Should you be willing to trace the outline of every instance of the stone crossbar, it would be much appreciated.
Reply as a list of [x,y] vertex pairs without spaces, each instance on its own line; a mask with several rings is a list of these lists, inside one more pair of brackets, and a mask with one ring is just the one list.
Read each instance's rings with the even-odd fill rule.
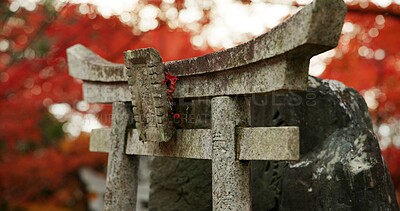
[[[239,160],[299,160],[299,131],[298,127],[288,127],[266,127],[236,128],[237,138],[237,156]],[[212,135],[210,129],[178,129],[176,132],[176,138],[169,141],[160,143],[156,142],[143,142],[139,141],[138,134],[136,129],[131,129],[128,133],[127,144],[124,152],[129,155],[159,156],[168,157],[174,157],[198,159],[211,159],[212,151]],[[97,152],[109,152],[111,144],[111,129],[106,128],[92,130],[90,142],[90,151]]]

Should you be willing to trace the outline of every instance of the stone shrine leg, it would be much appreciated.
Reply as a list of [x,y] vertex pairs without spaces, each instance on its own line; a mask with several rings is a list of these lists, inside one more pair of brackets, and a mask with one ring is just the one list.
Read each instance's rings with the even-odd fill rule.
[[133,119],[130,105],[120,102],[114,102],[112,109],[112,119],[111,142],[111,147],[109,151],[107,177],[106,186],[105,203],[104,207],[106,211],[125,210],[136,210],[137,180],[138,156],[125,154],[126,136],[127,129],[130,125]]
[[239,122],[241,114],[238,103],[229,97],[216,97],[211,99],[211,114],[212,118],[211,122],[212,134],[212,186],[213,208],[214,211],[232,210],[251,211],[251,202],[249,182],[250,175],[249,174],[249,161],[239,161],[236,157],[235,127]]

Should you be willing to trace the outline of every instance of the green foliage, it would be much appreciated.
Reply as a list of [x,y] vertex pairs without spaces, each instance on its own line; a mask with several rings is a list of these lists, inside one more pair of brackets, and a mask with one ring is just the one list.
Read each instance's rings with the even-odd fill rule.
[[46,112],[44,112],[42,117],[40,121],[38,122],[39,126],[42,132],[42,139],[41,144],[45,147],[57,146],[64,137],[65,136],[65,132],[63,131],[63,127],[64,123],[54,118],[50,113]]

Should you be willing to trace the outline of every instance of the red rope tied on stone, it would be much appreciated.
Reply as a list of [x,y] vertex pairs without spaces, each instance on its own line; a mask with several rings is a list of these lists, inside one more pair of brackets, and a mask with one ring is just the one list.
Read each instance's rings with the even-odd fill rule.
[[[172,76],[168,70],[166,73],[165,71],[165,80],[161,83],[165,84],[166,83],[168,87],[167,89],[168,99],[170,104],[171,110],[172,110],[173,94],[176,88],[176,82],[179,80],[177,76]],[[172,117],[175,119],[180,119],[181,117],[182,116],[178,113],[174,113],[172,112]]]

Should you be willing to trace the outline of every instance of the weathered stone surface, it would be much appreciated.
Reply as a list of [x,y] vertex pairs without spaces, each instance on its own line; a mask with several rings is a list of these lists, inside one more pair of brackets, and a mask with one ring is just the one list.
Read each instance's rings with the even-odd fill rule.
[[265,117],[256,119],[254,123],[259,126],[296,125],[300,126],[301,143],[300,141],[301,157],[300,162],[259,162],[253,166],[253,181],[259,188],[254,188],[252,193],[254,197],[253,206],[254,210],[274,209],[285,210],[398,210],[390,178],[382,159],[377,140],[373,133],[367,107],[361,96],[355,91],[346,87],[338,81],[322,80],[310,77],[308,91],[303,93],[278,94],[272,97],[264,97],[263,101],[267,103],[264,109],[259,105],[257,115]]
[[[221,96],[238,95],[258,93],[265,93],[280,90],[302,90],[306,89],[306,71],[298,71],[297,67],[303,69],[308,66],[309,58],[305,58],[298,62],[296,62],[296,69],[293,69],[290,61],[284,56],[280,56],[244,66],[237,67],[223,71],[219,71],[200,75],[180,76],[177,85],[176,89],[173,95],[174,98],[192,98],[212,96]],[[185,69],[190,69],[193,67],[189,66]],[[217,58],[214,59],[217,61],[222,61]]]
[[[235,129],[236,137],[236,143],[237,147],[236,154],[237,159],[242,160],[299,160],[299,129],[296,127],[266,127],[246,128],[238,127]],[[136,129],[130,129],[128,132],[125,153],[129,155],[136,155],[185,158],[212,160],[212,135],[210,129],[178,129],[175,138],[167,142],[158,143],[156,142],[143,142],[139,141],[139,136]],[[91,130],[90,150],[96,152],[109,152],[111,144],[111,128]]]
[[106,211],[123,210],[136,210],[137,183],[138,179],[137,177],[138,157],[136,156],[125,155],[126,136],[127,128],[131,127],[132,120],[133,118],[130,111],[131,107],[121,102],[117,102],[113,103],[112,118],[111,142],[110,153],[108,159],[108,165],[106,186],[105,201],[104,208]]
[[81,44],[77,44],[67,49],[68,65],[69,69],[69,73],[72,77],[84,80],[91,81],[116,82],[127,80],[127,75],[123,64],[116,64],[105,60],[88,49]]
[[[339,82],[309,77],[309,87],[307,92],[277,93],[273,95],[255,96],[252,101],[252,126],[275,126],[296,125],[300,126],[300,139],[301,158],[300,162],[270,161],[251,161],[251,180],[252,210],[259,210],[398,210],[394,191],[389,174],[383,161],[377,140],[372,131],[372,127],[367,108],[363,99],[356,91],[345,87]],[[208,192],[209,195],[198,198],[187,198],[187,204],[197,204],[190,210],[203,209],[209,205],[212,192]],[[167,194],[150,195],[156,207],[161,205],[154,201],[163,198],[163,202],[169,202],[164,205],[179,207],[182,203],[173,201],[168,195]],[[190,187],[192,181],[201,178],[184,169],[178,174],[184,174],[191,178],[185,185]],[[195,168],[201,172],[211,168],[211,164],[203,161],[198,161]],[[169,177],[174,177],[174,173],[165,168],[161,168],[163,172],[169,175],[168,177],[159,176],[165,183],[170,182]],[[167,161],[158,160],[158,166],[167,165]],[[211,189],[207,186],[202,190],[195,189],[195,193]],[[201,175],[206,182],[211,173],[207,175]],[[153,185],[158,191],[164,187]],[[158,170],[153,168],[153,174],[157,174]]]
[[[211,159],[212,136],[210,129],[195,129],[177,130],[177,134],[175,138],[168,142],[163,142],[159,143],[155,142],[143,142],[139,141],[139,136],[136,129],[132,129],[128,131],[125,152],[128,155],[135,155],[167,157],[174,157],[198,159]],[[102,152],[109,152],[111,144],[111,129],[105,128],[101,129],[93,130],[91,134],[90,147],[91,151]]]
[[93,129],[91,132],[90,139],[90,143],[89,150],[92,152],[104,152],[109,153],[111,148],[111,139],[112,141],[111,134],[111,128],[104,128],[100,129]]
[[136,211],[148,211],[148,204],[150,192],[150,172],[151,174],[150,166],[153,159],[152,157],[146,156],[139,156],[138,178],[137,201],[136,206]]
[[130,89],[132,98],[133,112],[140,141],[149,142],[166,142],[170,140],[175,133],[175,128],[172,121],[172,110],[163,81],[165,80],[165,76],[161,57],[155,49],[149,48],[130,51],[126,51],[124,54],[125,58],[125,65],[127,69],[129,89]]
[[[151,178],[149,206],[149,211],[207,211],[212,210],[212,199],[211,194],[212,190],[211,185],[212,181],[211,176],[211,160],[205,160],[181,159],[175,158],[155,158],[151,167],[153,171],[151,174]],[[159,172],[164,172],[162,173],[154,173],[155,168]]]
[[[309,64],[310,57],[302,56],[298,58],[287,57],[287,55],[282,55],[245,66],[238,67],[223,71],[219,71],[207,74],[180,76],[173,96],[175,98],[195,98],[228,95],[240,95],[258,93],[265,93],[280,90],[306,90],[306,80],[307,72],[304,71]],[[135,77],[140,82],[137,86],[139,89],[128,88],[127,82],[116,82],[110,83],[95,81],[84,81],[83,90],[85,100],[92,103],[109,103],[117,101],[129,101],[134,97],[130,90],[135,91],[134,93],[139,94],[140,90],[151,90],[147,84],[151,83],[143,77],[134,76],[130,82],[133,86]],[[162,87],[166,96],[166,87],[155,84],[158,89]],[[191,65],[184,68],[191,69]],[[146,71],[137,71],[141,73]]]
[[[275,107],[280,111],[282,122],[293,125],[299,125],[301,137],[301,161],[289,164],[282,174],[282,192],[280,198],[280,209],[287,210],[398,210],[396,199],[390,177],[382,158],[378,143],[372,127],[367,107],[361,96],[354,90],[346,87],[338,81],[321,80],[314,78],[309,78],[309,88],[307,93],[301,97],[306,107],[303,111],[295,106],[285,107]],[[284,95],[278,100],[293,101],[294,96]]]
[[239,156],[239,160],[299,160],[299,127],[255,127],[253,128],[243,128],[237,129],[237,137]]
[[212,182],[213,210],[215,211],[234,210],[251,211],[250,185],[249,181],[250,175],[249,167],[249,162],[244,161],[242,162],[236,159],[235,127],[242,118],[239,114],[239,106],[229,97],[216,97],[211,100],[212,156]]
[[138,138],[137,130],[133,130],[128,136],[126,154],[145,155],[153,156],[172,157],[190,158],[197,159],[211,159],[211,130],[207,129],[188,129],[186,130],[177,130],[176,137],[169,141],[164,143],[150,142],[140,142]]
[[107,83],[88,81],[84,81],[82,86],[83,92],[83,98],[86,102],[91,103],[101,103],[124,102],[128,102],[132,100],[132,95],[130,91],[128,83],[125,82]]

